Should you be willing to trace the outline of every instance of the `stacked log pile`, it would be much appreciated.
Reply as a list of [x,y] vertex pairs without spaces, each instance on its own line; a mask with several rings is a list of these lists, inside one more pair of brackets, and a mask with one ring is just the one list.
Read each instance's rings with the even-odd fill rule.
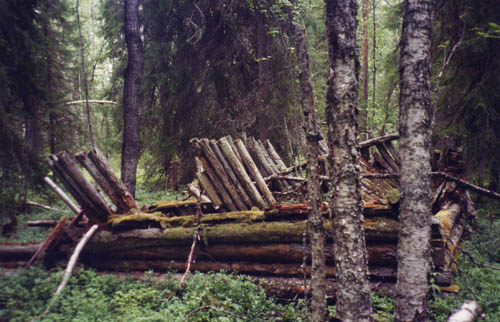
[[[91,222],[100,223],[100,229],[84,249],[81,260],[89,266],[104,270],[123,271],[149,270],[162,271],[172,270],[183,271],[195,233],[197,204],[201,202],[203,211],[199,226],[200,237],[190,269],[201,271],[235,271],[251,275],[263,280],[272,293],[281,296],[293,296],[306,290],[302,276],[310,274],[310,249],[304,242],[307,226],[308,205],[286,197],[290,191],[302,192],[304,177],[290,176],[294,168],[288,168],[269,141],[263,143],[252,138],[245,141],[224,137],[219,140],[193,139],[192,143],[197,155],[199,190],[195,184],[188,186],[188,190],[197,198],[179,202],[159,202],[140,210],[121,182],[109,170],[107,163],[97,150],[75,154],[76,158],[106,194],[107,198],[88,182],[67,153],[52,156],[49,161],[51,168],[78,203]],[[396,280],[396,251],[398,235],[398,215],[399,195],[397,177],[399,162],[396,150],[390,141],[398,137],[388,136],[369,143],[361,143],[365,149],[375,144],[377,150],[372,149],[373,163],[361,160],[365,224],[370,278],[374,286],[390,291]],[[473,211],[469,196],[454,183],[439,176],[434,183],[432,241],[436,283],[450,286],[454,252],[464,230],[463,216]],[[335,275],[332,237],[328,234],[326,247],[327,275],[332,296]],[[68,254],[74,245],[68,240],[59,244],[53,254]],[[17,262],[26,258],[28,252],[35,251],[44,245],[30,245],[18,251]],[[323,207],[324,223],[327,232],[332,231],[326,203]],[[12,256],[12,252],[0,247],[0,262]],[[323,176],[327,175],[323,157]]]

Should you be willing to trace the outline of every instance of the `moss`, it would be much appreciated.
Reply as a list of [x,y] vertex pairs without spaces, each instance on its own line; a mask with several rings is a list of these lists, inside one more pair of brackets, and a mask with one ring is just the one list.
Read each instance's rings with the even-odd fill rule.
[[122,225],[125,225],[129,223],[136,222],[145,222],[152,221],[159,222],[162,227],[164,227],[164,223],[168,218],[163,214],[159,212],[150,213],[139,212],[125,215],[114,215],[109,218],[108,223],[115,227]]
[[434,216],[438,218],[439,218],[440,223],[440,227],[442,235],[446,238],[450,236],[451,231],[452,227],[452,224],[450,220],[451,215],[451,211],[449,210],[441,210]]

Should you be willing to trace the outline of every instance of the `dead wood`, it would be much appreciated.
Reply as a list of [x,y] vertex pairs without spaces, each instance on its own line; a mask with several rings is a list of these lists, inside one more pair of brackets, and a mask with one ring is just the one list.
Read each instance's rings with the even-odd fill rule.
[[49,247],[58,241],[61,237],[64,231],[64,227],[66,226],[66,217],[62,217],[58,222],[53,230],[49,235],[41,246],[31,258],[27,263],[24,268],[26,269],[39,261]]
[[92,160],[94,164],[110,185],[113,191],[126,205],[127,209],[131,209],[138,208],[138,206],[132,195],[129,192],[122,181],[114,174],[106,159],[99,149],[95,148],[88,153],[88,157]]
[[26,205],[31,206],[37,207],[46,210],[52,210],[53,208],[51,206],[43,204],[36,202],[30,201],[26,201]]
[[391,133],[393,134],[389,134],[382,136],[366,140],[359,143],[359,147],[362,148],[369,147],[376,144],[395,140],[399,138],[399,133]]
[[76,214],[80,213],[83,210],[78,206],[54,183],[49,177],[45,177],[44,180],[55,193],[68,205],[72,211]]
[[99,226],[94,224],[84,235],[80,241],[77,245],[69,261],[62,280],[57,289],[55,293],[49,303],[46,309],[42,314],[42,316],[46,315],[50,311],[51,307],[55,304],[62,291],[65,287],[71,275],[79,256],[85,245],[96,231]]
[[30,227],[52,227],[56,226],[57,222],[56,220],[29,220],[31,221],[27,221],[27,226]]
[[447,322],[471,322],[476,321],[481,313],[481,310],[479,306],[475,301],[471,301],[467,300],[450,316]]

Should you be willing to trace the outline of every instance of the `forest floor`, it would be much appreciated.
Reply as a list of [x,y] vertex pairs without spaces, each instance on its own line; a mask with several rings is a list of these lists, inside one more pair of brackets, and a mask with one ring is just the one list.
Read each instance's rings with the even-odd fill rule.
[[[184,286],[179,286],[179,281],[170,275],[160,280],[147,273],[145,281],[111,275],[103,275],[91,270],[80,269],[73,275],[60,300],[42,320],[49,321],[59,320],[68,321],[185,321],[308,321],[308,307],[302,299],[287,303],[280,303],[266,295],[264,290],[243,276],[223,273],[194,274]],[[478,210],[477,219],[469,224],[469,234],[460,247],[465,251],[457,260],[455,282],[459,287],[458,293],[440,293],[437,286],[431,285],[432,297],[428,303],[432,321],[446,321],[450,314],[466,300],[475,300],[481,306],[484,321],[500,321],[500,271],[486,266],[500,266],[500,209],[494,205],[486,205]],[[26,321],[38,317],[43,311],[61,278],[61,267],[48,271],[36,267],[26,271],[13,274],[0,274],[0,321]],[[23,214],[18,217],[18,231],[11,238],[1,237],[0,242],[41,242],[51,229],[26,226],[27,220],[58,219],[64,215],[72,216],[63,204],[58,204],[50,211],[34,209],[30,214]],[[393,301],[379,294],[373,294],[372,298],[376,321],[392,321]],[[158,200],[181,200],[182,196],[174,192],[151,193],[139,190],[136,198],[140,205],[149,205]],[[330,312],[334,315],[334,307],[330,307]]]

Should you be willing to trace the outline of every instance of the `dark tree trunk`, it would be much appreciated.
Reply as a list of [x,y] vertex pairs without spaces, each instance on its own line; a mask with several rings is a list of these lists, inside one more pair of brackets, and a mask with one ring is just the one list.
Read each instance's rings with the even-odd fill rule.
[[128,63],[125,76],[123,100],[123,115],[124,123],[121,168],[121,178],[124,183],[131,194],[135,197],[136,181],[136,173],[139,156],[139,119],[140,89],[142,81],[144,68],[144,51],[140,32],[139,9],[139,0],[125,0],[124,5],[125,12],[124,19],[124,25],[125,39],[127,44],[128,58]]
[[329,162],[332,188],[330,205],[333,216],[333,230],[335,242],[336,265],[338,285],[337,300],[337,318],[343,321],[372,321],[372,314],[368,276],[366,245],[363,227],[363,222],[359,157],[359,148],[357,140],[357,125],[356,121],[359,65],[356,38],[356,18],[358,6],[356,0],[347,0],[337,1],[325,0],[326,8],[326,24],[329,49],[330,74],[328,84],[326,113],[328,128],[328,140],[330,152]]
[[432,25],[431,18],[432,0],[407,0],[405,6],[401,46],[400,67],[400,109],[399,122],[401,169],[400,183],[401,199],[399,219],[400,223],[400,234],[398,246],[398,275],[395,314],[395,321],[427,321],[428,317],[426,301],[428,288],[428,277],[430,266],[430,244],[431,230],[430,221],[431,211],[430,206],[431,196],[430,177],[431,167],[429,150],[430,146],[430,110],[431,106],[430,97],[430,58]]
[[324,321],[326,317],[326,285],[324,243],[324,238],[323,221],[321,213],[321,199],[320,166],[318,161],[320,154],[320,147],[319,142],[322,138],[319,128],[315,109],[312,83],[310,78],[309,59],[306,42],[305,26],[296,26],[296,51],[299,69],[299,78],[302,95],[301,102],[305,119],[305,129],[307,145],[307,168],[308,200],[310,211],[308,220],[310,227],[310,237],[312,260],[311,280],[312,306],[312,320],[316,322]]

